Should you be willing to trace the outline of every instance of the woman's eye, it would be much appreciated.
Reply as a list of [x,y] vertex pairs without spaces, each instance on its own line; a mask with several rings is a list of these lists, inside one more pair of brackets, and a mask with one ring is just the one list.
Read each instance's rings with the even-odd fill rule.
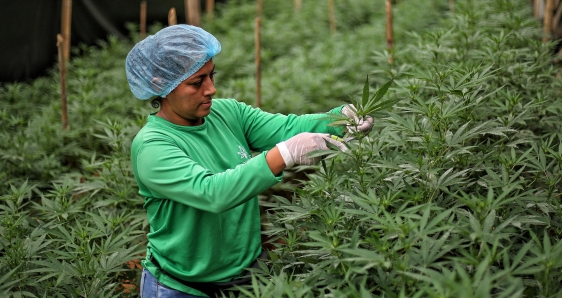
[[[193,86],[200,87],[203,83],[205,79],[202,79],[196,82],[190,83],[189,84]],[[213,80],[216,73],[216,71],[215,73],[214,71],[210,73],[209,76],[210,79]]]

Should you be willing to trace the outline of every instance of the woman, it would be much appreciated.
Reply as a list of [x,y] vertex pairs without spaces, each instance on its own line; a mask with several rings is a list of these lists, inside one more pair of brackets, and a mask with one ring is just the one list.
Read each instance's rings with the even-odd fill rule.
[[[141,283],[141,297],[189,297],[212,296],[219,290],[236,282],[262,253],[259,209],[257,195],[281,181],[283,169],[296,165],[309,165],[319,162],[318,158],[309,158],[307,153],[317,150],[327,150],[327,141],[345,150],[344,145],[330,138],[330,134],[342,136],[341,130],[327,125],[326,114],[292,115],[271,114],[231,99],[212,99],[216,91],[214,84],[215,66],[212,58],[221,51],[220,43],[212,35],[200,28],[187,25],[174,25],[166,28],[138,43],[127,56],[126,71],[131,90],[136,97],[142,100],[152,99],[160,108],[157,113],[149,115],[146,125],[139,131],[132,144],[132,164],[140,195],[144,197],[150,228],[146,258]],[[354,108],[341,106],[329,112],[355,117]],[[372,117],[361,123],[356,129],[367,131],[372,127]],[[262,152],[253,158],[250,152]]]

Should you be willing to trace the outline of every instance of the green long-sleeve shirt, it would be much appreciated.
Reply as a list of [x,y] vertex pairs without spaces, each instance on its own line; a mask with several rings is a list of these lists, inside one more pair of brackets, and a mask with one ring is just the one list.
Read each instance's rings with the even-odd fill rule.
[[[326,114],[289,115],[271,114],[231,99],[214,99],[211,111],[201,126],[180,126],[154,115],[149,115],[147,124],[139,131],[132,144],[132,164],[140,195],[144,197],[150,228],[148,235],[147,257],[142,265],[163,284],[171,288],[194,295],[205,295],[163,274],[148,259],[152,254],[165,271],[184,280],[195,282],[223,282],[239,276],[261,253],[261,234],[259,209],[257,195],[281,181],[281,176],[274,176],[266,163],[265,154],[278,143],[302,132],[319,132],[341,135],[340,129],[328,126],[329,120],[322,120]],[[341,106],[329,112],[341,113]],[[251,151],[263,152],[252,158]]]

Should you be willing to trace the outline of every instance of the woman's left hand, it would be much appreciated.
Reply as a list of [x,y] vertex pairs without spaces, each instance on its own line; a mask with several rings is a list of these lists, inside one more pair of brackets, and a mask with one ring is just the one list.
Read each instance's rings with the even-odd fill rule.
[[351,119],[354,119],[355,125],[350,124],[346,127],[350,133],[359,132],[363,132],[367,133],[372,129],[374,121],[373,117],[368,116],[359,118],[356,113],[356,109],[353,104],[344,106],[342,110],[342,114],[345,115]]

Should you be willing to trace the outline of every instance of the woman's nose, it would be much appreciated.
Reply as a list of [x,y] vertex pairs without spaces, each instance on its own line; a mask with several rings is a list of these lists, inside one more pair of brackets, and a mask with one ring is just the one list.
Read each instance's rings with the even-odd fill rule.
[[208,77],[208,78],[205,79],[204,86],[204,95],[207,96],[212,96],[216,94],[216,89],[214,85],[214,80]]

